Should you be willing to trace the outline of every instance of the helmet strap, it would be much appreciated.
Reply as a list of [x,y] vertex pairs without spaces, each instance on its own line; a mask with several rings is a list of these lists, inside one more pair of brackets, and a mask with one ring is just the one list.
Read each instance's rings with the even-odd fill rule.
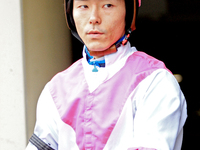
[[127,31],[127,33],[125,37],[122,42],[122,45],[126,45],[130,36],[132,32],[131,28],[130,27]]

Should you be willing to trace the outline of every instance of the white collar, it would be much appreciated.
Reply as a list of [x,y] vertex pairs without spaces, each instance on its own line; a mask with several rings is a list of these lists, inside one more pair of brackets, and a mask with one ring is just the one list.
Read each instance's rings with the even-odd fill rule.
[[136,50],[137,51],[135,47],[131,47],[130,43],[128,42],[125,46],[121,46],[119,47],[117,52],[112,54],[106,55],[104,56],[105,62],[105,67],[98,67],[97,65],[98,72],[92,72],[92,71],[94,68],[94,66],[88,64],[86,57],[85,49],[83,47],[83,57],[82,62],[85,76],[87,84],[88,84],[90,92],[94,91],[98,86],[104,82],[109,79],[119,71],[125,64],[129,56],[133,54]]
[[[116,53],[111,53],[113,54],[106,55],[97,59],[96,60],[98,61],[106,59],[105,60],[105,66],[107,67],[121,60],[128,55],[128,57],[131,52],[131,55],[134,51],[138,51],[133,47],[131,49],[131,46],[129,42],[126,42],[128,43],[124,46],[122,45],[118,48]],[[82,54],[85,61],[86,60],[87,62],[85,50],[85,46],[84,46]],[[94,61],[95,61],[95,60],[91,60]]]

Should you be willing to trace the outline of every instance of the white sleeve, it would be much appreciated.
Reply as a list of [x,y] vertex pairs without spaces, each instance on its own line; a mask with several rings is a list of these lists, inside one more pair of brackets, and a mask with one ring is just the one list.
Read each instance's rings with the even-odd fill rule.
[[[58,123],[59,115],[55,106],[53,100],[49,91],[48,84],[47,84],[41,94],[38,101],[37,108],[36,123],[34,131],[34,135],[38,137],[40,139],[50,147],[56,150],[58,146],[57,142],[58,138]],[[27,150],[37,150],[37,149],[30,141],[26,149]]]
[[153,73],[148,77],[139,85],[139,89],[137,91],[141,94],[136,97],[135,103],[136,107],[136,112],[134,120],[134,141],[137,145],[139,147],[151,148],[159,150],[180,150],[182,142],[182,136],[183,126],[185,122],[187,117],[186,102],[183,94],[180,89],[179,85],[173,75],[167,71],[162,69],[159,69]]

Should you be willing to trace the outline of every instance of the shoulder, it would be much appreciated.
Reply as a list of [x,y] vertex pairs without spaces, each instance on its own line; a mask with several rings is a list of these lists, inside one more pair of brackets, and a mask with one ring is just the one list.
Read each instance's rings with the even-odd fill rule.
[[133,64],[135,64],[141,69],[152,69],[150,70],[154,69],[152,70],[160,69],[164,69],[171,73],[171,71],[165,66],[164,62],[161,61],[145,53],[140,51],[138,51],[134,52],[131,56],[131,59],[136,62]]
[[167,73],[172,74],[170,70],[168,70],[164,63],[161,61],[143,52],[136,51],[128,58],[126,64],[124,68],[127,76],[129,75],[132,80],[137,81],[136,83],[138,84],[145,79],[150,76],[154,76],[156,71],[157,72],[161,71],[166,71]]
[[[168,89],[173,89],[177,91],[181,90],[180,89],[180,87],[176,79],[170,70],[165,66],[164,62],[161,61],[143,52],[140,52],[138,51],[134,53],[133,56],[132,56],[140,67],[141,72],[144,73],[145,71],[150,72],[147,77],[145,81],[144,79],[144,82],[150,82],[148,83],[152,86],[155,86],[162,85],[165,89],[170,88]],[[146,85],[148,85],[147,83]]]

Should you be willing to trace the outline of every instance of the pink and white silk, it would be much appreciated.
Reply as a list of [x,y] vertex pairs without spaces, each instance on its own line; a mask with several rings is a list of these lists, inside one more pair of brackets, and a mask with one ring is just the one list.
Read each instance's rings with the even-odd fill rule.
[[[167,69],[164,64],[164,63],[142,52],[136,52],[129,57],[124,67],[110,79],[101,84],[97,89],[92,92],[88,91],[88,86],[85,80],[83,68],[81,61],[79,61],[72,66],[61,74],[59,74],[53,78],[49,85],[50,87],[50,92],[53,98],[55,104],[62,120],[65,123],[72,127],[76,134],[76,142],[80,150],[91,149],[103,149],[105,146],[120,116],[125,103],[128,97],[138,84],[153,72],[158,69]],[[137,150],[146,150],[141,148],[140,148]],[[71,68],[77,68],[74,70]]]

